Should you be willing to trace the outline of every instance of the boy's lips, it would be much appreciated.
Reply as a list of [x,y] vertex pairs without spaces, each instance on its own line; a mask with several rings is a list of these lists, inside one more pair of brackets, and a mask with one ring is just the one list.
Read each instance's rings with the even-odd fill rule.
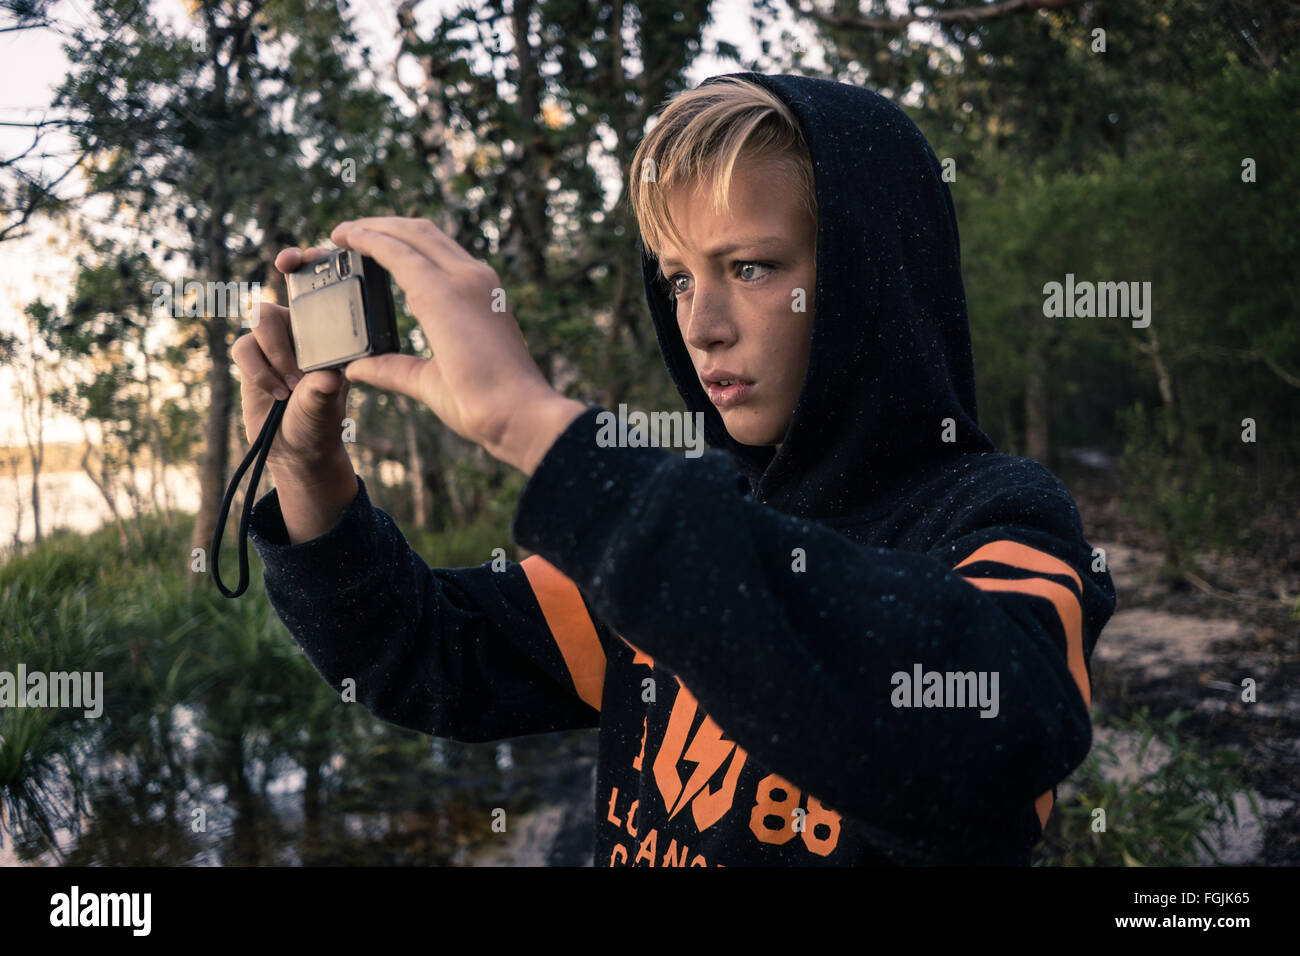
[[750,397],[754,387],[752,383],[738,382],[734,384],[725,386],[717,384],[707,385],[707,392],[712,402],[719,408],[728,408],[742,403]]
[[728,408],[742,403],[751,397],[754,386],[753,382],[738,374],[725,369],[710,369],[701,373],[701,380],[711,401],[719,408]]

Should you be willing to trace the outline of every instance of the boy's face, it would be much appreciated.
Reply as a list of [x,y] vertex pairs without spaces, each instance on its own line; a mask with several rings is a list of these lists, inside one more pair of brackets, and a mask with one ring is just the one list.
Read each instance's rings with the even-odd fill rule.
[[[660,268],[669,281],[669,295],[675,297],[678,326],[698,376],[733,439],[748,445],[776,445],[782,441],[800,393],[808,364],[814,308],[813,298],[816,276],[816,223],[797,199],[792,171],[779,161],[740,159],[733,170],[729,215],[715,214],[702,184],[672,191],[667,198],[672,221],[687,243],[684,249],[667,244],[660,255]],[[737,384],[717,385],[719,378],[736,378]]]

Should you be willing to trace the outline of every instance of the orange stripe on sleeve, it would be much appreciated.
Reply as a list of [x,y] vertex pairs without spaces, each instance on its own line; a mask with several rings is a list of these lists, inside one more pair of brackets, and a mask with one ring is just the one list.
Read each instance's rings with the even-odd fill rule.
[[1068,667],[1080,690],[1086,706],[1090,708],[1090,686],[1084,659],[1082,643],[1082,612],[1077,596],[1063,585],[1041,578],[1015,579],[1002,579],[969,577],[965,579],[972,585],[984,590],[1023,593],[1047,598],[1052,602],[1062,622],[1066,637]]
[[[970,584],[985,590],[1027,593],[1045,597],[1052,601],[1062,621],[1066,636],[1068,666],[1086,704],[1090,709],[1090,687],[1083,655],[1082,638],[1082,612],[1078,597],[1067,588],[1043,578],[1013,580],[967,577]],[[1069,564],[1054,556],[1016,541],[998,540],[982,546],[954,567],[960,567],[982,561],[994,562],[1024,570],[1068,576],[1073,579],[1081,595],[1082,587],[1079,575]],[[1041,827],[1045,827],[1054,804],[1053,792],[1049,789],[1036,799],[1034,806]]]
[[1035,802],[1035,810],[1038,816],[1041,828],[1045,828],[1046,823],[1054,804],[1054,799],[1052,791],[1048,790],[1041,795]]
[[1082,585],[1078,574],[1069,564],[1058,558],[1045,552],[1011,540],[999,540],[983,545],[954,567],[959,567],[981,561],[990,561],[1041,573],[1052,573],[1072,577],[1082,593]]
[[633,664],[643,664],[654,667],[654,660],[647,654],[642,651],[638,648],[623,639],[626,644],[634,650]]
[[533,555],[520,562],[553,637],[560,651],[579,697],[595,709],[600,710],[606,662],[605,655],[580,592],[570,579],[539,555]]

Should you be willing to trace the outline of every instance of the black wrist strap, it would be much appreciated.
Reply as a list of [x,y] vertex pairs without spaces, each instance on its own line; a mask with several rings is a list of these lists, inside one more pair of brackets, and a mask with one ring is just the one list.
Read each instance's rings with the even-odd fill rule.
[[[228,598],[236,598],[243,594],[248,585],[249,569],[247,550],[247,531],[262,471],[281,419],[288,403],[288,399],[279,399],[274,402],[259,434],[233,476],[226,490],[215,525],[211,548],[211,566],[212,576],[220,592]],[[249,488],[245,495],[238,536],[239,579],[235,590],[231,591],[224,586],[219,573],[219,560],[221,541],[232,501],[244,473],[255,462]]]

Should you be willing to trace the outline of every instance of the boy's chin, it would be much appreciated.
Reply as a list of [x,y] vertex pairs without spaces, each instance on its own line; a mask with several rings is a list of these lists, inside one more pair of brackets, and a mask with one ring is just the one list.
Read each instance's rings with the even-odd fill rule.
[[761,419],[752,417],[742,419],[724,411],[722,414],[723,422],[730,436],[736,441],[742,444],[755,446],[776,445],[780,442],[784,431]]

